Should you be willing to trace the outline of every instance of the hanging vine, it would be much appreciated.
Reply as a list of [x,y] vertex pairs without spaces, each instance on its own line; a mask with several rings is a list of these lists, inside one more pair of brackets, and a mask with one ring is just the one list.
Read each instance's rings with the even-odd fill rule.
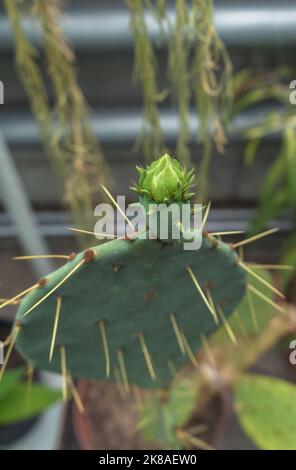
[[[135,24],[135,18],[138,18],[136,32],[134,25],[135,68],[142,71],[139,75],[143,93],[144,107],[144,114],[154,116],[150,119],[152,135],[146,137],[152,140],[159,134],[159,113],[158,108],[155,104],[158,96],[156,74],[157,62],[152,43],[148,33],[147,21],[145,15],[145,3],[160,25],[161,35],[165,29],[169,37],[168,73],[172,98],[177,108],[179,119],[179,128],[176,149],[176,157],[186,165],[190,163],[190,107],[194,106],[199,118],[199,131],[198,136],[203,145],[203,155],[201,161],[199,177],[199,193],[202,200],[206,195],[209,165],[212,151],[212,141],[221,154],[227,141],[224,130],[225,119],[231,104],[232,94],[232,66],[226,49],[218,34],[214,25],[214,9],[212,0],[175,0],[174,5],[174,20],[170,20],[172,11],[167,10],[168,2],[164,0],[135,0],[129,2],[131,14],[131,24]],[[151,84],[151,77],[153,77],[153,88]],[[150,108],[154,105],[152,114]]]
[[[179,127],[176,148],[176,157],[186,165],[190,163],[190,111],[192,107],[199,115],[199,138],[203,145],[199,176],[199,192],[201,199],[205,198],[213,141],[219,152],[223,152],[226,141],[222,109],[227,110],[231,102],[232,67],[226,50],[214,26],[213,0],[176,0],[173,16],[167,0],[127,0],[130,12],[130,23],[134,41],[135,63],[135,74],[141,85],[144,105],[144,123],[140,140],[146,160],[156,158],[165,148],[165,137],[160,123],[159,102],[167,96],[158,90],[157,71],[157,56],[150,38],[147,23],[146,8],[154,13],[163,37],[168,37],[168,73],[171,96],[179,116]],[[65,194],[68,204],[79,219],[92,213],[92,200],[100,182],[105,182],[107,172],[102,153],[90,128],[87,106],[77,82],[75,67],[75,57],[59,26],[61,11],[60,0],[31,0],[34,14],[41,23],[47,71],[52,83],[55,97],[54,106],[50,108],[43,76],[38,65],[38,53],[22,29],[22,10],[17,0],[5,0],[5,5],[11,21],[16,45],[16,59],[22,80],[30,98],[32,109],[39,123],[50,159],[65,182]]]
[[135,75],[141,84],[143,93],[144,109],[144,124],[140,138],[141,145],[142,145],[145,157],[148,160],[155,158],[163,151],[165,146],[163,133],[161,128],[157,102],[160,100],[160,94],[158,90],[156,74],[157,62],[154,50],[150,40],[146,23],[144,5],[143,0],[128,0],[128,5],[130,9],[130,23],[134,42],[135,64]]
[[193,0],[192,8],[194,39],[193,80],[193,89],[195,98],[196,108],[199,116],[200,138],[203,143],[203,156],[200,168],[200,193],[202,198],[206,196],[209,165],[212,150],[211,137],[212,136],[218,151],[222,154],[227,141],[224,130],[223,121],[227,116],[227,111],[231,108],[232,94],[232,65],[226,49],[218,34],[214,24],[214,9],[212,0]]
[[184,33],[189,21],[189,14],[185,0],[176,0],[176,17],[175,26],[172,30],[171,39],[169,45],[168,61],[169,75],[173,98],[177,105],[179,117],[179,130],[176,149],[176,153],[179,159],[188,167],[191,165],[190,158],[189,144],[190,136],[189,116],[191,91],[190,90],[190,77],[189,62],[190,50],[188,40]]
[[15,46],[15,57],[20,77],[29,97],[32,110],[38,121],[44,138],[47,142],[52,132],[52,120],[48,100],[47,92],[41,72],[37,64],[38,52],[31,44],[23,30],[21,21],[22,15],[19,5],[13,0],[4,0],[4,4],[9,18],[14,36]]
[[66,182],[66,199],[74,213],[88,214],[92,216],[93,208],[93,195],[98,189],[99,183],[106,183],[106,166],[100,149],[92,132],[89,122],[89,114],[84,97],[78,85],[76,73],[74,66],[75,56],[65,39],[59,24],[61,14],[58,0],[34,0],[34,11],[42,26],[44,42],[44,51],[49,75],[53,85],[55,96],[55,111],[60,129],[68,128],[66,132],[59,136],[54,142],[57,152],[62,146],[65,156],[70,163]]
[[78,85],[76,73],[74,65],[76,57],[67,43],[59,26],[61,11],[59,0],[47,0],[46,2],[39,0],[32,0],[32,14],[40,21],[44,46],[44,52],[47,69],[54,91],[54,107],[50,108],[47,90],[45,84],[44,78],[37,61],[39,57],[38,51],[33,47],[22,28],[22,21],[23,11],[19,3],[14,0],[5,0],[6,9],[11,22],[15,42],[16,60],[20,76],[30,99],[32,110],[39,124],[47,152],[56,172],[62,177],[65,187],[65,199],[77,222],[87,224],[91,219],[93,212],[93,199],[98,190],[100,183],[105,183],[107,176],[107,169],[100,149],[90,127],[88,111],[83,95]]

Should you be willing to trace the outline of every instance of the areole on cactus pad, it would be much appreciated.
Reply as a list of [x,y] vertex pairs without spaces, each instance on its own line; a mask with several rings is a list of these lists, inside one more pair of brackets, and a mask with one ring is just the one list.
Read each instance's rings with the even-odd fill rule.
[[[238,258],[231,246],[204,232],[201,249],[186,252],[179,240],[168,244],[156,239],[113,240],[78,255],[50,275],[22,301],[17,314],[16,324],[21,326],[17,339],[17,348],[33,366],[39,369],[60,372],[63,367],[74,377],[108,380],[122,380],[126,385],[130,383],[145,388],[164,387],[172,380],[172,374],[189,361],[196,365],[195,353],[201,346],[203,336],[208,336],[216,330],[234,310],[244,296],[246,285],[245,271],[238,264]],[[137,192],[152,190],[148,197],[155,202],[186,201],[192,196],[188,192],[194,172],[187,173],[167,155],[146,170],[142,170]],[[53,349],[52,337],[54,332],[56,336]]]

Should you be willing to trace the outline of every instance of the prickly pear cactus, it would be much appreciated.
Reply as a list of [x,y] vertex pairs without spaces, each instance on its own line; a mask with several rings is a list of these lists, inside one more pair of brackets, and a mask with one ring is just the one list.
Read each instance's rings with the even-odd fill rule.
[[[22,301],[17,314],[17,325],[21,327],[17,339],[17,348],[34,367],[45,370],[60,372],[64,362],[72,377],[115,380],[119,375],[124,383],[132,383],[145,388],[164,387],[171,381],[174,371],[180,369],[189,359],[196,366],[195,352],[201,347],[202,335],[209,336],[233,312],[245,293],[245,273],[237,263],[237,256],[232,247],[209,235],[204,232],[201,249],[194,251],[184,251],[182,244],[178,242],[167,244],[159,240],[143,239],[128,240],[118,239],[100,245],[69,259],[65,265],[48,276]],[[183,198],[191,182],[191,175],[181,180],[181,186],[177,179],[167,180],[167,173],[160,170],[159,184],[154,187],[158,198],[160,188],[165,198]],[[56,336],[50,362],[49,355],[53,347],[52,338],[55,330]]]

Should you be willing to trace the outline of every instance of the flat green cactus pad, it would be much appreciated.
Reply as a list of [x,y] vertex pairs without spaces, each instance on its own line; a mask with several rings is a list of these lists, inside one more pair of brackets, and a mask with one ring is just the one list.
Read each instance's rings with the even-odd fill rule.
[[[79,267],[58,289],[29,313],[25,315],[33,306],[64,279],[85,257],[84,252],[47,277],[45,285],[34,290],[21,302],[16,319],[22,325],[17,341],[17,348],[34,367],[44,370],[61,372],[61,346],[65,347],[67,368],[74,378],[106,379],[106,347],[100,326],[104,325],[110,362],[110,380],[115,380],[116,371],[126,372],[128,381],[142,387],[163,387],[172,380],[172,364],[177,370],[188,361],[189,352],[188,344],[194,353],[201,345],[201,335],[210,335],[217,327],[213,316],[193,282],[187,269],[190,266],[204,292],[209,288],[217,311],[221,310],[226,317],[231,314],[244,295],[246,280],[245,273],[237,264],[237,256],[230,246],[209,236],[204,236],[201,249],[194,251],[184,251],[181,243],[167,245],[157,240],[137,240],[130,242],[123,240],[115,240],[93,248],[95,257]],[[49,354],[58,296],[61,298],[61,308],[53,359],[49,364]],[[186,354],[182,354],[173,325],[172,318],[174,319],[181,337],[187,340]]]

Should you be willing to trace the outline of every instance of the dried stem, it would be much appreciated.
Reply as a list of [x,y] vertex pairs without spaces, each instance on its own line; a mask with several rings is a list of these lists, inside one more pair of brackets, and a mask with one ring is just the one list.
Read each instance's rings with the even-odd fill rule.
[[43,75],[38,64],[39,54],[30,42],[22,27],[22,11],[20,5],[14,0],[5,0],[4,4],[11,22],[15,42],[16,62],[21,79],[29,97],[32,110],[38,122],[48,156],[56,172],[62,179],[65,185],[65,198],[72,212],[77,220],[86,224],[93,212],[93,198],[101,182],[106,182],[107,171],[101,151],[92,132],[89,121],[88,110],[82,93],[78,85],[76,71],[74,66],[75,58],[74,54],[64,37],[59,25],[61,9],[59,0],[49,0],[45,2],[40,0],[33,0],[32,14],[40,21],[48,74],[53,85],[55,100],[53,109],[50,108],[48,95]]

